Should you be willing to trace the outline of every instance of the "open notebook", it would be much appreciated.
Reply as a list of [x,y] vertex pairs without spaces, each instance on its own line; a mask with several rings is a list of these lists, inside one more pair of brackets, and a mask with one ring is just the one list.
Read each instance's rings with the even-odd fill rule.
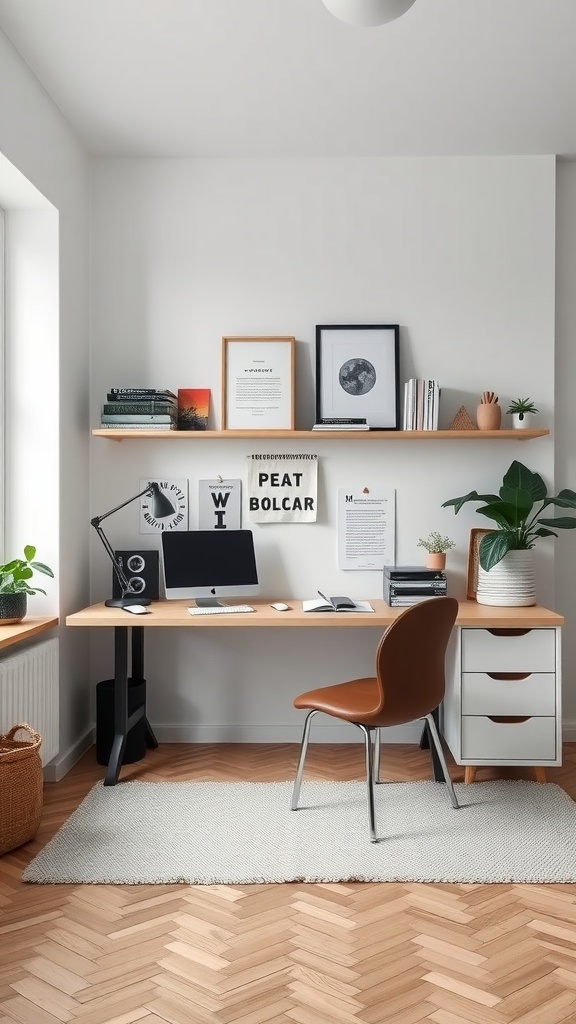
[[330,597],[320,594],[320,599],[303,600],[302,605],[304,612],[371,612],[374,610],[369,602],[361,601],[355,601],[348,597],[344,596],[334,596]]

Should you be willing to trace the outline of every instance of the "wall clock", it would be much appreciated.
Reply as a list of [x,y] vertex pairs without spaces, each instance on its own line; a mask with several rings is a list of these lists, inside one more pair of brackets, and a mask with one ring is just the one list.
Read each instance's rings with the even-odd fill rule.
[[[180,530],[184,531],[188,529],[188,480],[164,480],[158,479],[154,481],[157,485],[161,496],[161,501],[153,495],[144,495],[140,500],[140,533],[160,533],[169,530]],[[152,479],[146,478],[140,481],[140,487],[142,491]]]

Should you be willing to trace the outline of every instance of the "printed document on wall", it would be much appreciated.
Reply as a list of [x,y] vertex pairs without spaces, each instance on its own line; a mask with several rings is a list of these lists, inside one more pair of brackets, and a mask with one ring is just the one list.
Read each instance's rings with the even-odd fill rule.
[[395,488],[365,488],[360,491],[338,488],[338,564],[340,569],[357,570],[382,570],[385,564],[395,564]]

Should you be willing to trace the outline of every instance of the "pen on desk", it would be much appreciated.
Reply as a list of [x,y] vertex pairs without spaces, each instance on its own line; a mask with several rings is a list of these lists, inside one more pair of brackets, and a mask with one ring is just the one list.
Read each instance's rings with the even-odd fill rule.
[[331,603],[327,597],[320,591],[318,590],[317,592],[321,598],[325,601],[330,604]]

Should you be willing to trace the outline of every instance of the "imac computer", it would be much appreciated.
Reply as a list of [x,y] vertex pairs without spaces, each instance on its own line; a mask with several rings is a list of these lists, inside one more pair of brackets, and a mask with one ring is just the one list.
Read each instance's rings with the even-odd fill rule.
[[199,606],[220,606],[219,597],[245,598],[259,593],[259,584],[252,532],[248,530],[226,530],[169,531],[162,533],[162,562],[166,599],[194,599]]

